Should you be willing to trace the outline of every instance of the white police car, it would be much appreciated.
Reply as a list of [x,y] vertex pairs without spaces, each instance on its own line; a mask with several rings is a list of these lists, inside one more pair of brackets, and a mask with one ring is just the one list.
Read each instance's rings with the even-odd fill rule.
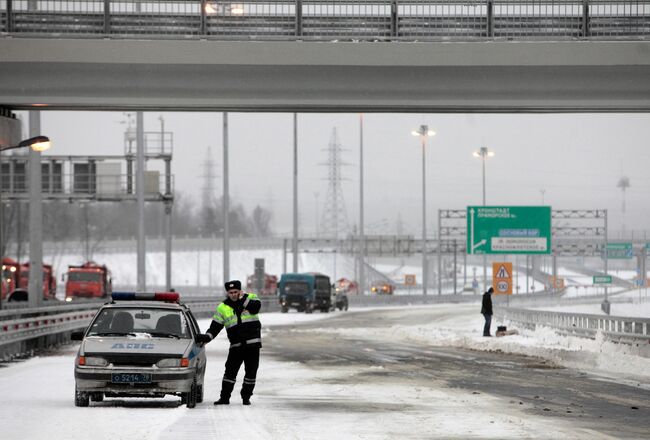
[[203,400],[203,387],[206,364],[204,345],[210,338],[201,332],[189,308],[179,302],[179,293],[139,294],[127,292],[113,292],[112,302],[104,304],[98,311],[87,329],[72,333],[72,340],[82,340],[75,362],[75,405],[84,407],[89,405],[90,400],[100,402],[105,397],[162,397],[166,395],[181,396],[181,402],[192,408]]

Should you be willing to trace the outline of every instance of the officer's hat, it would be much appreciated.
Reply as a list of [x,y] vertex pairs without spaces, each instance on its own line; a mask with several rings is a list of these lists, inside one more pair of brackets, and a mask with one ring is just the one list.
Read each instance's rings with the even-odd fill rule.
[[224,284],[225,288],[226,291],[233,290],[233,289],[240,290],[241,290],[241,282],[238,280],[231,280],[233,281],[229,281]]

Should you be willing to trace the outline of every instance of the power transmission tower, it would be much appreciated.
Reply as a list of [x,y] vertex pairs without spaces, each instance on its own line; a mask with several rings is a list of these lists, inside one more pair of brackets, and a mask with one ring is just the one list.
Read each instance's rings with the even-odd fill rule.
[[348,220],[341,183],[343,179],[341,173],[341,167],[348,164],[342,161],[341,156],[342,150],[338,137],[336,128],[333,129],[329,144],[326,150],[328,154],[328,159],[326,163],[321,164],[327,166],[327,176],[328,186],[322,218],[320,227],[321,233],[328,237],[337,238],[344,236],[349,230]]
[[212,153],[212,149],[208,145],[206,152],[206,158],[203,165],[203,174],[201,177],[203,178],[202,199],[202,206],[204,209],[209,208],[214,208],[216,205],[216,180],[218,176],[215,170],[215,164]]

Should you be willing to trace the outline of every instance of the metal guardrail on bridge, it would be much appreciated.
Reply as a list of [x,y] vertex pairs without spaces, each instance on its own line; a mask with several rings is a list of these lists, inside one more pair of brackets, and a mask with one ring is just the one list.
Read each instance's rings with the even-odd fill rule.
[[629,343],[650,343],[650,318],[619,317],[574,313],[532,310],[503,307],[496,307],[495,316],[524,326],[533,329],[537,326],[543,326],[552,328],[566,334],[594,338],[600,331],[607,339]]
[[[12,355],[30,351],[30,347],[37,348],[69,340],[66,334],[72,331],[85,328],[89,323],[98,308],[105,301],[92,301],[76,304],[63,304],[33,309],[23,308],[0,311],[0,361],[3,357],[3,353]],[[218,301],[212,297],[193,297],[183,302],[190,307],[196,317],[210,317]],[[266,312],[280,310],[276,297],[268,298],[262,297],[262,310]],[[51,344],[47,343],[25,344],[25,342],[48,336],[54,337]]]
[[[82,304],[67,304],[34,309],[20,309],[0,311],[0,360],[4,357],[29,352],[36,348],[41,348],[69,341],[69,332],[86,327],[102,302],[91,302]],[[495,307],[495,316],[518,324],[528,328],[534,328],[539,325],[553,328],[563,333],[584,337],[594,338],[600,330],[608,339],[626,343],[643,344],[650,342],[650,318],[619,317],[533,310],[505,307],[496,302]],[[477,302],[482,298],[478,295],[387,295],[372,296],[367,295],[349,296],[350,307],[387,306],[447,303]],[[214,297],[194,297],[185,302],[197,317],[209,317],[214,309],[216,302]],[[264,312],[279,311],[277,297],[261,297]]]
[[650,0],[228,0],[32,0],[1,0],[0,5],[0,32],[14,36],[105,38],[149,37],[154,38],[192,38],[230,40],[279,40],[331,40],[340,39],[373,41],[382,40],[451,40],[460,41],[490,39],[540,40],[573,39],[638,39],[650,36]]

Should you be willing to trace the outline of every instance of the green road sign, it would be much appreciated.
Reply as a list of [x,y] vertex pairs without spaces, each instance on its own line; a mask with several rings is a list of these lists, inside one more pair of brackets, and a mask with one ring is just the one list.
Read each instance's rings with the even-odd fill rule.
[[630,259],[634,257],[633,244],[631,243],[608,243],[606,248],[607,250],[607,259]]
[[612,276],[605,275],[603,276],[593,276],[593,284],[611,284],[612,282]]
[[551,254],[551,206],[467,206],[467,254]]
[[645,250],[646,248],[646,255],[650,255],[650,243],[646,243]]

